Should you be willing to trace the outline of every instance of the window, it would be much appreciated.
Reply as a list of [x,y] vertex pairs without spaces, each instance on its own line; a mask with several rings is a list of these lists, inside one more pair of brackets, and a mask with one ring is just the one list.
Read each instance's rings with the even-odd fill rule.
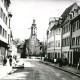
[[70,37],[68,37],[68,47],[70,44]]
[[68,32],[68,24],[66,24],[65,28],[66,26],[66,32]]
[[7,38],[7,31],[5,29],[5,38]]
[[72,46],[76,45],[75,44],[75,38],[72,38]]
[[10,41],[10,35],[8,33],[8,44]]
[[66,39],[66,46],[68,46],[68,36]]
[[76,37],[76,45],[78,45],[79,41],[78,37]]
[[3,16],[3,11],[1,7],[1,19]]
[[58,40],[58,47],[60,47],[60,40]]
[[70,31],[70,24],[68,22],[68,31]]
[[80,28],[80,19],[79,21],[79,30]]
[[65,39],[62,39],[62,45],[64,48],[65,44]]
[[62,32],[64,35],[64,28],[63,26]]
[[5,23],[5,13],[3,13],[3,20]]
[[70,38],[68,37],[62,40],[62,45],[63,47],[68,46],[69,46]]
[[65,25],[64,27],[64,31],[63,31],[65,34]]
[[1,7],[0,9],[0,18],[1,16]]
[[2,26],[0,24],[0,36],[2,33]]
[[80,44],[80,35],[79,37],[79,46]]
[[7,24],[7,16],[6,18],[6,26]]
[[76,21],[77,31],[79,28],[79,20]]
[[76,30],[76,23],[75,21],[72,25],[72,29],[74,33]]
[[4,38],[5,31],[3,27],[3,35],[2,35]]
[[55,47],[57,47],[57,42],[56,40]]

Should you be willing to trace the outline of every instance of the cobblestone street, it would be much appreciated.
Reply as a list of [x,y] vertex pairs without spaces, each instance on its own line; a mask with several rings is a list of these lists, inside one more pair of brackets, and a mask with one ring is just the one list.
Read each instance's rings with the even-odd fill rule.
[[26,60],[28,59],[24,60],[26,66],[27,65],[29,66],[26,67],[25,65],[25,68],[23,69],[19,69],[13,73],[9,75],[8,75],[2,79],[5,79],[3,80],[8,79],[13,79],[17,80],[18,79],[23,80],[21,79],[28,80],[80,80],[78,77],[71,74],[63,71],[55,68],[53,67],[51,67],[40,62],[36,60],[32,61],[34,60]]

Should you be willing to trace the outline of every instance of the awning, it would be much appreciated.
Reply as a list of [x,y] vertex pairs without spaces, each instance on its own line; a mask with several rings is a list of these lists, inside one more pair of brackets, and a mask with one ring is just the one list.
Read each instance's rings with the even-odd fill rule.
[[8,48],[8,43],[4,42],[0,40],[0,46],[3,47]]

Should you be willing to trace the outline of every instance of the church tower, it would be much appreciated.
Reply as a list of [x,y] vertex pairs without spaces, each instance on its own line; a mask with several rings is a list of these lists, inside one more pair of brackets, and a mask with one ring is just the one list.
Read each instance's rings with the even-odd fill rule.
[[37,38],[37,29],[34,18],[33,21],[31,28],[31,38]]

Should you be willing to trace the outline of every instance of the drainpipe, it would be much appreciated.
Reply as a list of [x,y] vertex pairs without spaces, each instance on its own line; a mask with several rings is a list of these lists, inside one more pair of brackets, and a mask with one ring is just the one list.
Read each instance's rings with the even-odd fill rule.
[[62,57],[62,27],[61,29],[61,59]]
[[54,59],[55,57],[55,29],[54,31]]

